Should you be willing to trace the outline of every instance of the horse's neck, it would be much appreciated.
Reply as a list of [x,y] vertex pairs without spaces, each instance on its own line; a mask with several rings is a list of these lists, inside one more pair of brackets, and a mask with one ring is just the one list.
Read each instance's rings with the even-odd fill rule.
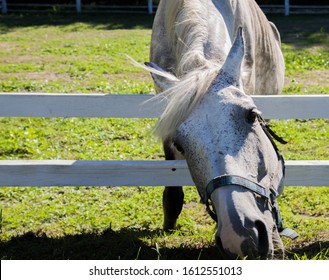
[[202,1],[193,0],[185,2],[181,10],[177,14],[174,25],[174,31],[170,39],[171,41],[171,45],[174,46],[174,53],[176,60],[176,73],[179,77],[196,69],[205,68],[209,68],[214,66],[220,68],[224,62],[230,48],[231,42],[224,20],[220,12],[217,12],[216,9],[211,9],[212,3],[210,0]]
[[166,70],[175,74],[180,77],[198,68],[208,68],[215,62],[218,68],[222,65],[229,50],[231,43],[231,39],[227,31],[224,20],[220,12],[214,7],[214,3],[210,0],[191,0],[187,1],[179,0],[167,0],[165,1],[160,1],[157,13],[154,22],[152,35],[151,54],[151,60]]
[[283,83],[283,62],[279,48],[275,41],[271,27],[257,5],[253,0],[238,1],[234,0],[191,0],[187,1],[177,0],[160,1],[154,27],[152,37],[151,60],[156,63],[164,69],[173,73],[180,77],[196,69],[217,67],[219,69],[223,64],[228,53],[235,35],[235,30],[240,26],[244,26],[245,48],[246,52],[243,64],[243,83],[246,93],[250,94],[279,93]]

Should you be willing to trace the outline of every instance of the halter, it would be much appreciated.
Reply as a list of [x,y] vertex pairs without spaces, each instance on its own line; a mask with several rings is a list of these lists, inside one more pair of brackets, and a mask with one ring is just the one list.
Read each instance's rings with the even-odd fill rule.
[[246,178],[240,176],[234,175],[226,175],[220,176],[215,178],[209,182],[206,188],[206,200],[205,198],[206,209],[210,216],[217,222],[217,216],[214,210],[210,209],[210,198],[212,193],[217,189],[224,186],[230,186],[235,185],[243,187],[248,190],[259,195],[264,199],[269,201],[272,207],[277,228],[281,236],[286,236],[292,239],[296,239],[299,235],[293,230],[288,228],[284,228],[282,222],[282,217],[280,213],[276,198],[280,195],[276,190],[275,185],[276,187],[275,181],[279,180],[278,183],[284,178],[285,174],[285,165],[284,160],[277,147],[272,137],[279,142],[285,145],[287,142],[273,132],[263,118],[259,115],[257,115],[258,120],[263,130],[269,139],[273,146],[276,152],[279,162],[277,167],[274,173],[271,177],[270,183],[270,187],[266,188],[263,186]]

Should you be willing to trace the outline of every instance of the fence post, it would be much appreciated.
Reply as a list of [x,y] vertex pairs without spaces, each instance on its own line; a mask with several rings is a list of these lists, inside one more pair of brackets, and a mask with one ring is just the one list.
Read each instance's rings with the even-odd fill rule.
[[289,16],[290,9],[290,5],[289,0],[285,0],[285,16]]
[[7,13],[7,4],[6,0],[2,0],[1,3],[2,4],[1,7],[2,13],[5,14]]
[[81,13],[81,0],[76,0],[76,9],[77,13]]
[[153,13],[153,1],[152,0],[148,0],[148,13],[151,14]]

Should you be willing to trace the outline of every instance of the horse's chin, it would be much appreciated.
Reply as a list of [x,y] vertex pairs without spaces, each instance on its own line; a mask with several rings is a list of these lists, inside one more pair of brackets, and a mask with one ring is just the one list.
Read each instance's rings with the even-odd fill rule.
[[272,240],[270,238],[270,242],[265,241],[266,236],[263,236],[264,240],[258,240],[258,243],[263,245],[261,246],[255,246],[255,241],[250,242],[250,240],[246,240],[241,244],[239,249],[229,248],[224,248],[222,241],[219,235],[216,234],[216,244],[218,248],[222,258],[226,260],[236,260],[240,259],[257,260],[275,259],[279,260],[284,258],[284,249],[282,241],[278,232],[277,231],[273,233]]
[[220,237],[216,235],[216,244],[218,249],[221,256],[224,260],[235,260],[240,259],[242,258],[238,254],[230,252],[230,250],[224,248]]
[[273,259],[273,255],[272,254],[268,248],[258,248],[251,243],[248,242],[251,240],[246,240],[245,244],[241,244],[241,250],[236,250],[238,251],[233,252],[228,248],[224,248],[223,245],[221,238],[217,236],[216,239],[216,244],[223,259],[230,260],[244,259],[253,260],[258,260]]

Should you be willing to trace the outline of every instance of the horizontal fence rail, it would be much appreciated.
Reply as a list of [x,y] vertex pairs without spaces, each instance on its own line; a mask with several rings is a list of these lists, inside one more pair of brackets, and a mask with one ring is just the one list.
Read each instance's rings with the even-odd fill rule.
[[[156,161],[83,161],[61,160],[36,161],[12,160],[2,160],[0,163],[0,186],[142,186],[183,185],[194,185],[189,172],[186,162],[181,160],[166,161],[162,160]],[[294,186],[327,186],[329,181],[329,161],[286,161],[286,172],[285,185]]]
[[[118,118],[157,118],[163,109],[163,104],[153,99],[154,95],[150,94],[142,94],[138,95],[128,94],[62,94],[28,93],[0,93],[0,116],[23,117],[95,117]],[[263,111],[263,117],[270,119],[292,119],[329,118],[329,95],[269,95],[265,96],[253,96],[253,99],[259,110]]]
[[[0,160],[0,186],[149,186],[172,185],[194,185],[185,161],[102,161],[42,160],[38,161],[32,160]],[[118,118],[157,118],[165,106],[151,94],[146,95],[120,94],[56,94],[34,93],[0,93],[0,117],[95,117]],[[296,119],[329,118],[329,95],[283,95],[279,96],[252,96],[257,106],[263,113],[264,118],[273,119]],[[285,184],[291,186],[329,186],[329,160],[299,161],[286,161],[287,168]]]

